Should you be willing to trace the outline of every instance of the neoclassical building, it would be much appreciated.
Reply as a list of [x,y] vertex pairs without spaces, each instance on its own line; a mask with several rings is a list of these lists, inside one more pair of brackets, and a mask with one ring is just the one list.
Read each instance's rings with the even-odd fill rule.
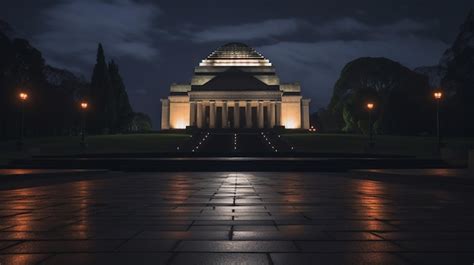
[[270,62],[254,49],[244,44],[238,43],[229,43],[215,50],[196,67],[190,84],[171,84],[169,97],[162,100],[162,119],[161,126],[162,130],[171,129],[183,129],[190,125],[199,128],[272,128],[276,126],[282,126],[289,129],[309,128],[309,106],[310,100],[302,97],[299,83],[285,84],[281,82]]

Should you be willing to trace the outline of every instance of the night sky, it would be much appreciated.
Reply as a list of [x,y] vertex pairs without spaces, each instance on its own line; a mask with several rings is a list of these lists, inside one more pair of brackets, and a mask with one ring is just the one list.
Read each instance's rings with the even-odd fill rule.
[[152,117],[155,129],[159,127],[160,103],[159,99],[167,95],[171,82],[189,82],[194,68],[208,54],[226,42],[237,41],[246,43],[254,47],[272,62],[283,82],[300,82],[305,96],[312,98],[312,112],[327,104],[332,93],[332,88],[343,66],[351,60],[365,56],[383,56],[399,62],[410,68],[437,64],[442,54],[453,41],[461,24],[474,4],[473,0],[432,1],[424,0],[371,1],[367,0],[295,1],[282,0],[262,1],[197,1],[69,0],[1,0],[0,5],[0,18],[8,22],[16,30],[18,35],[27,39],[42,52],[48,64],[81,74],[89,79],[93,67],[98,41],[103,43],[107,58],[118,61],[134,109],[148,114]]

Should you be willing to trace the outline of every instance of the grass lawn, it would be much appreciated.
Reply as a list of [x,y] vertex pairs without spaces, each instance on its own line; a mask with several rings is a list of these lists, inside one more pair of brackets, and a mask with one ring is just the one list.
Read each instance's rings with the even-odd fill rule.
[[[362,153],[366,151],[368,144],[368,137],[364,135],[340,134],[316,134],[294,133],[283,134],[284,139],[294,146],[297,151],[306,152],[329,153]],[[375,145],[374,152],[381,154],[413,155],[419,157],[434,157],[437,153],[437,139],[433,137],[403,136],[375,136]],[[474,138],[465,139],[459,138],[442,139],[446,147],[457,149],[468,149],[474,147]]]
[[[134,153],[157,152],[171,152],[176,150],[177,145],[189,137],[189,135],[183,134],[127,134],[123,135],[120,134],[116,135],[98,135],[88,136],[86,140],[88,144],[86,153]],[[68,137],[59,137],[29,138],[25,139],[25,152],[20,152],[16,151],[15,141],[6,141],[0,142],[0,164],[4,163],[11,158],[15,158],[26,157],[30,155],[65,155],[78,154],[82,152],[80,145],[80,138],[77,136],[72,136]]]

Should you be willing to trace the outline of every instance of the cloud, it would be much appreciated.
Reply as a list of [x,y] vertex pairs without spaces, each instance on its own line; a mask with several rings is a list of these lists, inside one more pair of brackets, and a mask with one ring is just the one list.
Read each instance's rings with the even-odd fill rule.
[[330,99],[333,87],[343,68],[348,62],[361,57],[385,57],[391,59],[411,68],[423,65],[435,65],[448,45],[438,40],[411,36],[399,36],[394,35],[381,39],[357,40],[326,40],[310,42],[283,42],[257,47],[257,50],[271,60],[282,80],[291,82],[300,81],[304,94],[312,98],[313,111],[320,107],[326,106]]
[[185,32],[193,41],[198,42],[229,41],[229,40],[236,41],[245,41],[263,39],[286,35],[294,32],[300,28],[304,22],[298,19],[275,19],[265,20],[260,22],[237,25],[212,27],[201,31],[189,31]]
[[320,38],[338,38],[342,37],[355,39],[383,37],[384,36],[415,34],[421,33],[430,30],[433,24],[432,22],[428,23],[423,23],[407,18],[386,24],[378,25],[370,25],[353,18],[345,17],[323,23],[317,25],[313,25],[313,29]]
[[[193,41],[198,43],[222,41],[247,41],[266,40],[271,39],[272,41],[279,40],[292,39],[295,37],[311,38],[320,40],[327,39],[359,39],[382,38],[388,36],[399,35],[418,34],[429,31],[432,27],[433,23],[423,23],[410,19],[405,18],[391,23],[379,25],[371,25],[350,17],[345,17],[318,23],[313,23],[300,19],[295,18],[275,19],[270,19],[258,22],[235,25],[229,25],[212,27],[201,30],[189,30],[184,31],[185,38],[189,38]],[[304,30],[304,34],[296,34],[303,32]]]
[[41,21],[45,24],[45,29],[34,37],[33,41],[44,54],[48,62],[57,66],[78,69],[79,65],[89,65],[94,62],[98,41],[103,44],[107,55],[115,57],[125,56],[137,60],[148,61],[157,56],[158,52],[153,43],[153,21],[160,14],[160,10],[153,5],[135,2],[131,0],[112,0],[108,1],[96,0],[67,0],[41,11]]

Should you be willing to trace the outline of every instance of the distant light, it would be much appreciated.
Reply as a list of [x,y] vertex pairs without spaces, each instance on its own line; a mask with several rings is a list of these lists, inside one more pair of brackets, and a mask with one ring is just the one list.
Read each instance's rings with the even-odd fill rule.
[[88,108],[88,103],[86,102],[81,102],[80,105],[80,107],[84,110]]
[[367,107],[370,111],[371,110],[375,107],[374,103],[370,103],[372,102],[368,103],[367,102]]
[[438,92],[434,92],[434,94],[433,94],[436,100],[437,99],[438,100],[442,98],[443,94],[441,91],[436,91]]
[[24,92],[20,92],[19,94],[19,98],[23,101],[26,101],[28,97],[28,94]]

